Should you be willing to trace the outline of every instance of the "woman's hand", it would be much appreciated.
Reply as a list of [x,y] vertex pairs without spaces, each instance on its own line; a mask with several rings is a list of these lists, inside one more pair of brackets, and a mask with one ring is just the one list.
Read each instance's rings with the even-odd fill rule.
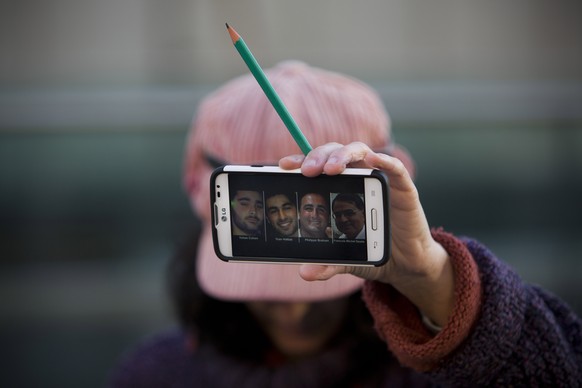
[[447,252],[432,238],[429,226],[420,202],[417,190],[407,170],[401,161],[388,155],[373,152],[366,144],[357,142],[346,145],[331,143],[315,148],[307,156],[293,155],[280,159],[279,166],[284,169],[301,168],[303,175],[312,177],[324,173],[328,175],[338,175],[348,167],[373,168],[383,171],[389,177],[389,209],[392,239],[392,252],[390,260],[382,267],[365,267],[310,265],[301,265],[300,274],[305,280],[326,280],[338,274],[349,273],[362,278],[391,284],[419,308],[421,312],[438,325],[444,326],[451,312],[453,303],[454,283],[452,268]]

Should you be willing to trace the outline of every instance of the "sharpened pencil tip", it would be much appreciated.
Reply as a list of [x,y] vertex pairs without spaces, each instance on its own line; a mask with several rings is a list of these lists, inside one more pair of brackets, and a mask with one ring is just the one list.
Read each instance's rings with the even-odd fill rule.
[[241,39],[240,35],[231,27],[226,22],[227,29],[234,45],[235,43]]

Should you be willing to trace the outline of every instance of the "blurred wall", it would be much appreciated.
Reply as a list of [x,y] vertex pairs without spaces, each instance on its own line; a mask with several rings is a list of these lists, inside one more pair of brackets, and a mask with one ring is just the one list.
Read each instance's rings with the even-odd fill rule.
[[582,187],[582,4],[578,1],[467,1],[457,0],[313,1],[249,0],[245,1],[145,0],[4,0],[0,5],[0,343],[0,386],[102,386],[109,369],[126,349],[145,336],[174,323],[164,287],[164,267],[173,250],[197,225],[180,185],[184,139],[197,102],[216,85],[248,71],[230,41],[223,23],[228,22],[240,32],[264,68],[286,59],[296,59],[361,78],[378,89],[392,117],[396,139],[414,154],[419,168],[418,185],[430,224],[480,239],[517,270],[525,280],[540,284],[560,296],[581,313]]
[[139,0],[72,1],[68,0],[4,0],[2,7],[1,26],[2,84],[9,86],[103,86],[169,84],[182,86],[220,82],[245,71],[225,32],[224,23],[229,22],[241,33],[263,66],[270,66],[285,58],[302,59],[312,64],[345,72],[370,81],[517,80],[579,80],[582,63],[582,29],[580,18],[582,5],[576,0],[545,1],[541,0],[488,1],[441,0],[429,2],[417,0],[363,1],[348,0],[284,1],[171,0],[162,2]]
[[111,126],[182,126],[191,118],[193,104],[212,87],[247,71],[230,42],[223,23],[229,22],[242,34],[264,68],[286,59],[300,59],[313,65],[348,73],[382,88],[390,113],[397,120],[457,120],[466,118],[480,120],[578,119],[582,60],[582,5],[577,1],[481,1],[441,0],[429,2],[415,0],[403,1],[226,1],[169,0],[162,3],[143,0],[64,1],[5,0],[0,7],[0,98],[3,108],[0,114],[0,128],[49,128]]

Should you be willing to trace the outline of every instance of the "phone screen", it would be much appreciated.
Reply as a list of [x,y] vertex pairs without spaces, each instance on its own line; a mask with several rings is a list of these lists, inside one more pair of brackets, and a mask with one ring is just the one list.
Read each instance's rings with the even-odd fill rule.
[[228,175],[229,188],[232,252],[235,257],[279,258],[284,259],[300,258],[304,260],[328,258],[332,261],[348,260],[353,261],[367,261],[366,225],[369,221],[367,215],[364,176],[319,176],[315,178],[307,178],[300,174],[238,173]]

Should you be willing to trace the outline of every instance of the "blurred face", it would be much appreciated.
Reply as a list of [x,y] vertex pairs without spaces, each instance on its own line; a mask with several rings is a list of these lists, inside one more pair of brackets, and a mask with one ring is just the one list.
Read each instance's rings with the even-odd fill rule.
[[231,203],[233,212],[233,235],[258,235],[262,233],[264,217],[263,208],[263,201],[262,196],[259,192],[253,191],[238,191]]
[[336,201],[333,206],[333,211],[336,224],[339,230],[351,239],[355,238],[362,229],[365,223],[364,212],[356,207],[353,203],[350,202]]
[[331,301],[312,303],[259,302],[247,302],[247,307],[255,317],[260,325],[265,331],[277,349],[290,358],[300,358],[315,354],[322,350],[331,338],[337,334],[347,313],[348,299],[344,298]]
[[327,238],[326,228],[328,228],[329,216],[329,209],[326,201],[324,197],[318,194],[307,194],[302,197],[300,205],[300,225],[302,237],[319,238]]
[[294,201],[283,194],[277,194],[266,199],[266,210],[269,221],[278,235],[285,237],[298,237],[298,230],[297,209]]

